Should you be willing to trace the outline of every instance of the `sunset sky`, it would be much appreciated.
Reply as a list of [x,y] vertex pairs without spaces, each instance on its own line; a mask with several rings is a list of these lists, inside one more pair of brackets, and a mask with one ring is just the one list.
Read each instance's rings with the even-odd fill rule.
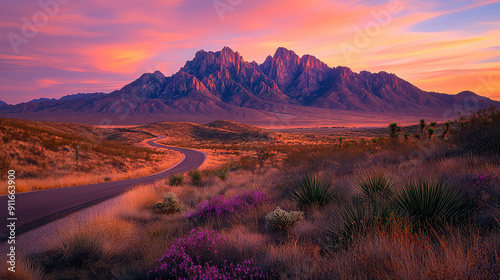
[[137,1],[117,0],[17,0],[3,1],[0,11],[0,100],[13,104],[41,97],[56,98],[69,94],[84,92],[111,92],[138,78],[143,73],[159,70],[166,75],[172,75],[200,49],[216,51],[228,46],[242,55],[245,60],[261,63],[280,46],[293,50],[299,55],[312,54],[332,67],[347,66],[357,72],[362,70],[392,72],[424,90],[455,94],[465,89],[500,101],[500,1],[441,1],[437,0],[403,1],[361,0],[357,1],[317,0],[217,0],[213,1],[151,0]]

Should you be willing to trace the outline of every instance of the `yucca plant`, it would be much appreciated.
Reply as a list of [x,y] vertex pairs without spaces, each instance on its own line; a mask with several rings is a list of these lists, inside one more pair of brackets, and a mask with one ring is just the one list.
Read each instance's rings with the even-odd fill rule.
[[184,179],[184,175],[182,174],[171,174],[168,179],[171,186],[177,186],[181,185]]
[[438,181],[413,180],[408,182],[404,188],[397,194],[396,203],[402,216],[407,217],[414,223],[420,226],[424,226],[429,225],[433,227],[439,226],[444,223],[457,222],[462,220],[466,217],[468,212],[466,207],[467,202],[463,193],[458,190],[449,188],[444,182]]
[[221,167],[216,170],[215,169],[215,174],[219,179],[223,181],[226,180],[229,174],[229,169],[226,167]]
[[194,185],[201,185],[204,174],[199,170],[195,169],[188,171],[188,175],[191,179],[191,183]]
[[429,140],[432,141],[432,137],[435,131],[435,129],[431,127],[428,129],[429,136]]
[[333,225],[326,229],[326,234],[335,239],[350,239],[361,234],[366,233],[369,229],[378,228],[382,228],[389,229],[393,224],[395,215],[391,212],[387,206],[383,206],[375,201],[371,203],[356,204],[351,203],[344,207],[341,213],[340,220],[340,224]]
[[426,125],[425,119],[421,119],[419,124],[420,128],[420,141],[423,141],[424,137],[424,130],[427,124]]
[[384,200],[388,199],[393,195],[393,191],[394,183],[389,179],[382,173],[378,172],[379,173],[374,173],[366,175],[360,178],[357,184],[358,187],[361,192],[361,197],[371,200],[378,200],[382,199]]
[[447,134],[448,135],[450,128],[451,121],[450,123],[449,119],[446,123],[445,121],[445,128],[441,136],[441,139],[446,139]]
[[304,178],[295,182],[293,189],[289,197],[296,202],[299,207],[305,207],[313,205],[317,205],[322,207],[329,203],[334,197],[334,196],[331,190],[331,184],[327,181],[320,179],[317,175],[307,174]]

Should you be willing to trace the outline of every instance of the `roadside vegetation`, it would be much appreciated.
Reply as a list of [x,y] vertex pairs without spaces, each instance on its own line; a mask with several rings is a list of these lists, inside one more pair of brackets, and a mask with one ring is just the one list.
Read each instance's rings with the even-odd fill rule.
[[[21,192],[51,188],[89,184],[145,176],[166,168],[181,159],[180,153],[169,151],[164,152],[106,139],[107,131],[90,126],[73,124],[38,122],[23,120],[0,118],[0,144],[2,148],[0,155],[0,173],[5,174],[10,168],[15,169],[18,178],[16,191]],[[0,194],[6,194],[6,182],[0,182]]]
[[[241,143],[241,149],[247,151],[220,165],[174,175],[153,185],[141,186],[126,193],[107,211],[82,223],[69,225],[60,231],[59,238],[48,242],[47,251],[29,258],[35,274],[43,273],[43,279],[169,279],[272,279],[500,279],[500,159],[497,134],[499,110],[489,109],[466,116],[447,124],[424,120],[412,127],[400,127],[395,123],[387,127],[384,136],[341,140],[336,136],[303,136],[294,142],[291,135],[273,134],[266,138]],[[263,150],[273,155],[261,162],[258,155]],[[224,149],[235,152],[234,143],[228,143]],[[220,145],[213,142],[198,145]]]

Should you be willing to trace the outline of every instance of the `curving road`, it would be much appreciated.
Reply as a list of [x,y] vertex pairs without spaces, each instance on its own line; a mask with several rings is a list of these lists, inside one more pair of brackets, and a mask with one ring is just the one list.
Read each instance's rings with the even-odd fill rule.
[[[179,151],[184,154],[183,159],[173,167],[149,176],[133,179],[95,184],[70,187],[29,192],[16,194],[15,203],[16,231],[16,236],[63,217],[71,213],[96,204],[116,196],[122,193],[131,187],[140,184],[147,184],[166,177],[171,173],[184,172],[199,167],[204,161],[206,157],[204,153],[195,150],[165,146],[154,142],[165,137],[161,137],[146,142],[151,146]],[[8,239],[9,230],[5,225],[10,224],[8,213],[8,196],[0,196],[0,241],[2,242]]]

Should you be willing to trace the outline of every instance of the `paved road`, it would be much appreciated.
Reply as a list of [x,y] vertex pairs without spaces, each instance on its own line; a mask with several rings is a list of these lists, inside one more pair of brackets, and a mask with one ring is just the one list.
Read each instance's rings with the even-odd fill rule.
[[[30,192],[16,194],[16,202],[15,217],[17,218],[16,225],[16,236],[33,229],[65,216],[71,213],[96,204],[116,196],[122,193],[131,187],[140,184],[147,184],[166,177],[171,173],[184,172],[198,167],[205,161],[205,154],[199,151],[173,147],[168,147],[154,142],[165,137],[160,137],[156,139],[146,142],[152,146],[178,151],[184,154],[184,158],[175,166],[161,172],[149,176],[133,179],[95,184],[70,187]],[[9,229],[6,227],[8,215],[8,196],[0,196],[0,241],[2,242],[8,239]]]

